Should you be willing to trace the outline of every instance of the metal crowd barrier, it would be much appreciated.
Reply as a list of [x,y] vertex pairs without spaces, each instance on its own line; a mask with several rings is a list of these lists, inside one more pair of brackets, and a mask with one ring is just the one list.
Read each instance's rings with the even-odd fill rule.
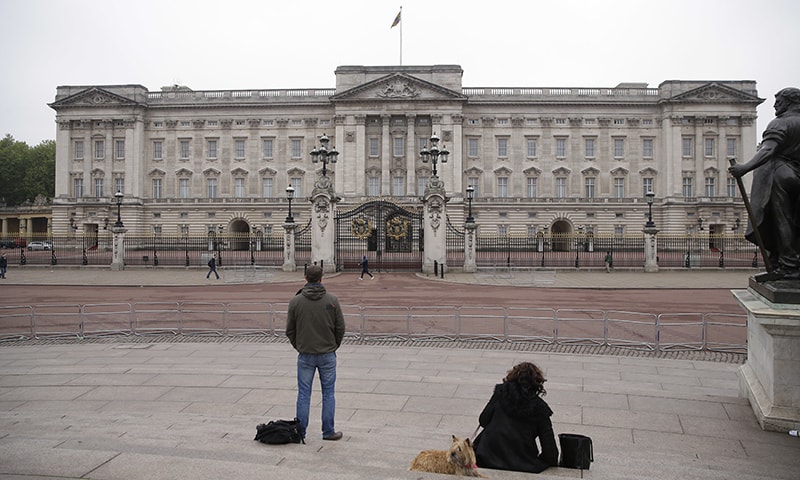
[[[598,309],[484,306],[375,306],[343,305],[347,338],[363,342],[392,340],[421,342],[432,341],[530,342],[546,344],[605,346],[651,351],[708,351],[746,353],[747,320],[745,315],[718,313],[671,313],[657,314]],[[186,301],[83,304],[41,304],[25,306],[0,306],[0,341],[73,337],[177,335],[194,336],[228,336],[251,335],[284,337],[289,303],[249,302],[216,302]]]

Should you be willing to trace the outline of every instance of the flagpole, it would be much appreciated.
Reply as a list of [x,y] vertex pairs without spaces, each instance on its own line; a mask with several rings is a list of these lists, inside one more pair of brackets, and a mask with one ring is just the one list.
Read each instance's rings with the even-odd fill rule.
[[[401,16],[400,27],[400,49],[399,54],[400,66],[402,66],[402,44],[403,34],[402,36],[403,30],[403,23],[404,23]],[[402,5],[400,8],[400,16],[402,13]]]

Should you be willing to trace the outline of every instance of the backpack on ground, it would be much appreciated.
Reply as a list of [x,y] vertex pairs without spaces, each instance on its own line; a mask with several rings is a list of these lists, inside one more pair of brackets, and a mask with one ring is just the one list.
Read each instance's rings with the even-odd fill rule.
[[257,425],[257,433],[254,440],[269,444],[305,443],[300,432],[300,421],[296,418],[292,420],[278,420],[270,421],[266,424],[261,424]]

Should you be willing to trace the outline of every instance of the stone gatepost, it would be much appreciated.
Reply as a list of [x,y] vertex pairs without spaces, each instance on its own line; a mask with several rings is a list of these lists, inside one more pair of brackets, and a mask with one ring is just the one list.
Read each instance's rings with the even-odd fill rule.
[[125,249],[124,244],[124,239],[127,229],[123,227],[112,227],[112,232],[113,236],[112,241],[112,261],[110,267],[112,271],[121,271],[125,269],[124,258]]
[[651,273],[658,272],[659,268],[657,258],[657,234],[659,230],[653,227],[645,227],[643,231],[644,235],[645,257],[644,272]]
[[446,205],[447,199],[443,182],[436,176],[432,176],[428,184],[423,199],[424,252],[422,269],[424,273],[434,273],[434,262],[438,263],[440,267],[446,263]]
[[335,231],[333,220],[335,204],[340,200],[335,194],[331,180],[326,176],[322,176],[317,179],[311,198],[312,208],[311,224],[312,228],[312,262],[322,265],[324,273],[336,272],[335,255]]
[[476,254],[476,239],[477,225],[473,222],[467,222],[465,225],[465,246],[463,271],[466,273],[473,273],[477,271]]
[[800,307],[797,303],[773,303],[752,289],[736,290],[731,292],[747,312],[747,361],[739,370],[740,388],[742,396],[748,399],[762,429],[783,432],[800,429]]
[[282,270],[286,272],[292,272],[296,271],[295,252],[295,234],[298,224],[294,222],[285,222],[283,226],[285,230],[284,237],[284,258]]

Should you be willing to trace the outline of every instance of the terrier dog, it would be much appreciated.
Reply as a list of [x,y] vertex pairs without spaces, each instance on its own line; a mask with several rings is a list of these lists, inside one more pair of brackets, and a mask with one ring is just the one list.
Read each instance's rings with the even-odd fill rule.
[[479,473],[476,463],[476,459],[472,443],[468,438],[462,440],[454,435],[452,437],[452,443],[449,450],[427,450],[420,452],[412,462],[409,470],[464,476],[488,478]]

